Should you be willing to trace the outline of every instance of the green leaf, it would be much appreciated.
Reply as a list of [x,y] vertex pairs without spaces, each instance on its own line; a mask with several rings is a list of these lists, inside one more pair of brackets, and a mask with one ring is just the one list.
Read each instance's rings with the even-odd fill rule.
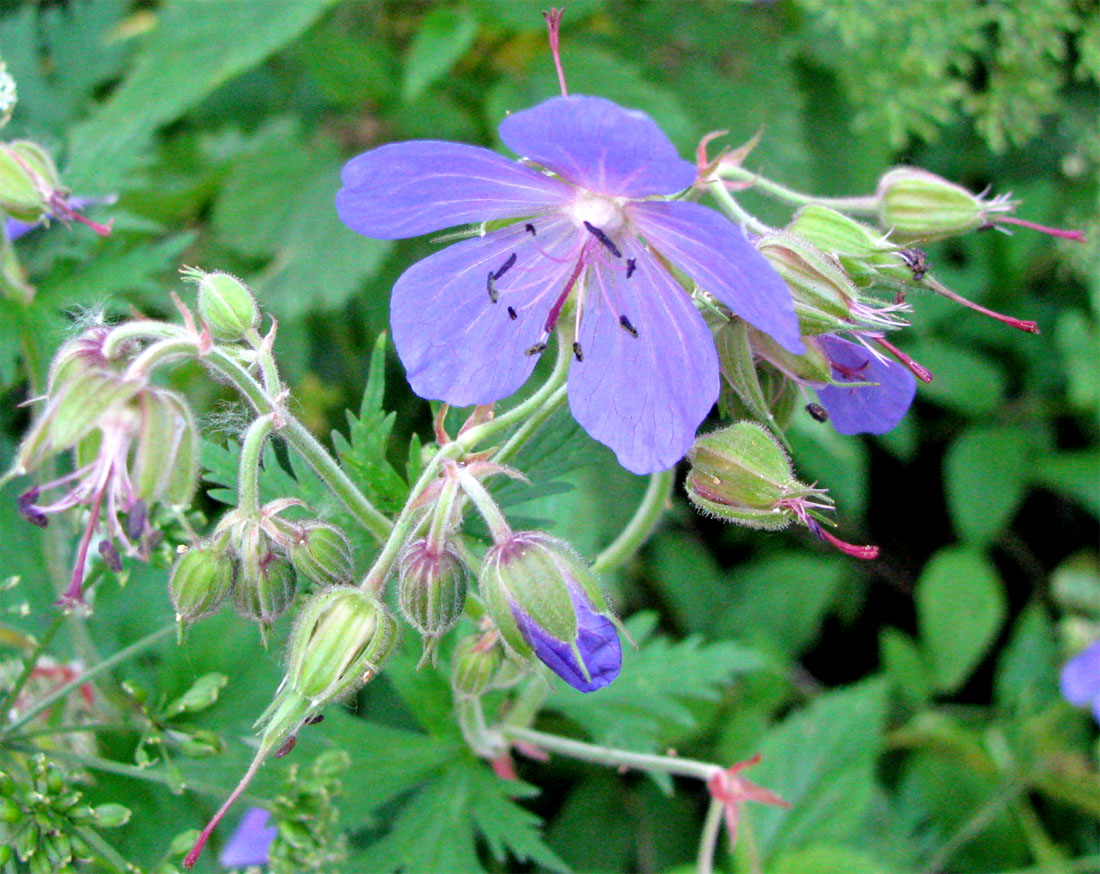
[[406,56],[402,96],[404,102],[412,102],[425,92],[430,85],[445,75],[473,44],[478,32],[477,22],[468,9],[461,7],[436,6],[422,19]]
[[1077,501],[1094,516],[1100,517],[1100,491],[1096,487],[1096,475],[1100,467],[1100,450],[1091,448],[1072,451],[1064,451],[1044,456],[1033,470],[1034,481],[1048,487]]
[[[329,493],[314,472],[300,461],[295,466],[293,475],[279,463],[273,445],[269,442],[264,450],[259,479],[261,504],[280,498],[296,497],[316,506],[329,500]],[[237,485],[240,445],[233,440],[222,445],[203,439],[201,443],[200,456],[204,480],[217,487],[208,489],[209,496],[214,500],[235,507],[237,500]],[[295,457],[291,452],[292,463]]]
[[557,682],[547,705],[571,718],[598,744],[651,752],[673,739],[688,736],[697,727],[697,715],[692,705],[715,701],[723,689],[736,675],[759,670],[767,664],[756,650],[732,641],[705,643],[695,636],[678,642],[654,633],[657,614],[644,613],[632,616],[626,625],[639,648],[624,646],[622,671],[617,680],[597,695],[584,695]]
[[995,569],[981,553],[963,548],[946,548],[936,553],[924,568],[918,581],[915,594],[922,649],[926,655],[937,690],[945,693],[954,691],[963,685],[998,635],[1005,620],[1007,605],[1002,583]]
[[781,853],[767,869],[767,874],[840,874],[889,874],[893,869],[861,851],[839,844],[815,843],[799,849]]
[[143,44],[130,72],[97,114],[71,131],[71,162],[65,173],[66,183],[76,190],[98,193],[124,187],[157,128],[181,116],[221,84],[251,68],[301,34],[333,0],[297,0],[291,3],[271,3],[266,0],[236,0],[213,7],[202,0],[171,0],[158,7],[156,25]]
[[880,632],[879,639],[880,659],[886,674],[914,709],[920,709],[928,704],[932,695],[931,683],[928,670],[919,647],[909,636],[894,628],[885,628]]
[[956,528],[965,541],[982,546],[994,539],[1011,519],[1024,496],[1030,464],[1031,435],[1026,428],[1015,426],[976,426],[963,433],[947,451],[944,470],[948,508]]
[[767,861],[782,851],[799,848],[814,842],[842,841],[858,827],[866,813],[875,786],[874,769],[882,744],[887,702],[886,685],[881,679],[872,679],[853,686],[829,692],[814,700],[807,708],[791,716],[769,732],[758,749],[763,759],[745,775],[752,781],[777,793],[793,806],[790,810],[748,803],[744,808],[761,855]]
[[919,397],[971,417],[993,413],[1002,406],[1005,395],[1005,378],[1001,367],[974,351],[936,339],[925,338],[907,346],[906,351],[920,363],[930,369],[935,376],[931,383],[921,384],[918,390]]
[[1055,638],[1053,626],[1045,608],[1040,603],[1034,602],[1026,607],[1014,624],[1011,635],[998,660],[994,682],[995,698],[1001,710],[1010,710],[1025,714],[1035,713],[1058,698],[1058,669],[1059,651]]

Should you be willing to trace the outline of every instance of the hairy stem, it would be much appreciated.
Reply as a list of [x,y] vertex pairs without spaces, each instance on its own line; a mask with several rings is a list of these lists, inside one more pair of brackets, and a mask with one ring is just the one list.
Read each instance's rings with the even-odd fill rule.
[[837,197],[820,197],[799,192],[763,177],[741,166],[721,165],[716,172],[722,179],[750,182],[751,186],[779,199],[798,205],[814,204],[829,207],[841,212],[865,215],[877,213],[879,206],[879,199],[875,196]]
[[759,235],[774,233],[775,229],[760,221],[745,210],[731,195],[721,180],[717,180],[707,185],[707,190],[715,199],[722,210],[732,219],[754,233]]
[[593,572],[600,573],[619,566],[631,558],[652,534],[662,516],[669,499],[674,481],[674,469],[651,474],[647,489],[631,520],[615,540],[598,555],[592,566]]
[[259,471],[261,466],[263,447],[273,428],[272,414],[268,414],[255,419],[247,430],[240,450],[238,473],[238,506],[245,514],[258,519],[260,512],[260,500]]
[[717,843],[724,811],[724,804],[713,796],[709,805],[700,840],[700,845],[697,860],[697,874],[712,874]]

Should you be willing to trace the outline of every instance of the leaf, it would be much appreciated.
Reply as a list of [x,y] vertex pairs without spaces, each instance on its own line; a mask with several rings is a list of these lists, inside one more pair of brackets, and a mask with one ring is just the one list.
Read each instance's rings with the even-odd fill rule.
[[876,859],[864,852],[840,844],[814,843],[799,849],[781,853],[767,869],[768,874],[837,874],[842,871],[846,874],[889,874],[893,869],[884,865]]
[[998,635],[1005,620],[1007,605],[1003,585],[995,569],[981,553],[963,548],[945,548],[936,553],[924,568],[917,583],[915,595],[922,648],[926,655],[937,690],[944,693],[953,692],[963,685]]
[[887,675],[912,708],[919,709],[925,707],[930,701],[932,693],[928,669],[918,646],[908,635],[894,628],[885,628],[880,632],[879,641],[880,661]]
[[382,404],[385,385],[385,359],[387,335],[383,333],[377,337],[371,353],[366,384],[360,406],[358,417],[347,411],[349,430],[347,439],[338,432],[333,432],[332,439],[342,465],[371,500],[383,511],[396,512],[403,506],[409,491],[408,485],[385,458],[396,417],[395,413],[386,413]]
[[406,56],[402,96],[404,102],[412,102],[424,93],[430,85],[445,75],[472,45],[477,36],[478,24],[468,9],[436,6],[422,19]]
[[866,813],[875,787],[874,767],[882,745],[887,702],[886,685],[881,679],[872,679],[853,686],[829,692],[815,699],[808,707],[784,720],[767,735],[758,749],[763,759],[748,775],[752,781],[780,795],[793,806],[790,810],[748,803],[744,809],[762,858],[767,861],[782,851],[795,849],[816,842],[842,841],[858,827]]
[[238,0],[213,6],[201,0],[172,0],[160,5],[154,30],[146,37],[131,70],[97,114],[71,131],[71,162],[65,173],[66,183],[76,190],[97,194],[124,187],[158,127],[181,116],[221,84],[251,68],[301,34],[333,0],[297,0],[291,3],[271,3],[266,0]]
[[994,681],[995,699],[1001,709],[1032,715],[1058,698],[1058,669],[1059,653],[1053,626],[1045,608],[1039,602],[1033,602],[1026,607],[1014,624],[1011,635],[998,660]]
[[547,705],[574,720],[595,743],[649,752],[676,737],[688,736],[696,727],[698,721],[691,704],[715,701],[723,688],[738,674],[761,670],[767,663],[756,650],[732,641],[705,643],[696,636],[677,642],[654,632],[658,616],[654,612],[632,616],[626,625],[639,648],[624,646],[622,672],[613,684],[593,695],[584,695],[557,683]]
[[1026,428],[1015,426],[977,426],[968,430],[955,441],[947,452],[944,471],[948,508],[956,528],[965,541],[982,546],[994,539],[1011,519],[1024,496],[1029,468],[1031,437]]
[[1064,451],[1049,455],[1041,459],[1033,472],[1034,481],[1050,488],[1075,500],[1094,516],[1100,517],[1100,491],[1096,487],[1096,474],[1100,467],[1100,450],[1090,448],[1072,451]]
[[925,338],[906,347],[906,351],[920,363],[932,371],[934,378],[931,383],[920,385],[917,396],[971,417],[993,413],[1003,405],[1006,390],[1004,373],[999,365],[974,351],[936,339]]
[[[310,503],[310,497],[327,496],[327,492],[313,473],[303,464],[294,471],[304,482],[285,470],[278,460],[273,446],[269,441],[264,450],[259,479],[261,504],[283,497],[297,497]],[[217,488],[208,489],[209,496],[214,500],[235,507],[237,500],[237,485],[240,445],[233,440],[221,446],[203,438],[200,452],[201,464],[204,470],[203,479]]]

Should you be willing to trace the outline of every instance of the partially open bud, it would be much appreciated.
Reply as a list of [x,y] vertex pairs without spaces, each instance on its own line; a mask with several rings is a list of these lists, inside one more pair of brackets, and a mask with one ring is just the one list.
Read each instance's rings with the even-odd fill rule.
[[278,546],[257,523],[243,522],[236,530],[231,549],[237,556],[238,570],[232,593],[235,606],[239,614],[260,624],[262,630],[270,626],[288,610],[296,590],[296,575],[293,565],[280,553]]
[[427,539],[419,539],[409,544],[401,555],[398,566],[398,599],[402,614],[425,638],[425,648],[455,626],[461,616],[466,600],[469,572],[453,546],[445,543],[435,550]]
[[488,690],[503,661],[503,653],[495,632],[484,635],[471,635],[458,640],[452,657],[451,686],[456,699],[478,697]]
[[77,336],[67,341],[59,348],[51,362],[47,386],[47,394],[55,394],[59,387],[78,374],[94,369],[105,370],[110,368],[111,363],[104,354],[104,344],[112,328],[106,325],[97,325],[87,329]]
[[565,542],[541,532],[517,532],[490,547],[485,556],[479,581],[480,594],[506,645],[520,657],[535,656],[575,688],[588,693],[609,684],[618,674],[621,667],[621,647],[613,618],[593,573]]
[[777,441],[764,427],[752,422],[742,422],[698,437],[688,454],[692,466],[685,482],[685,489],[691,502],[704,512],[727,521],[753,528],[780,529],[790,524],[795,517],[783,503],[813,491],[795,478],[789,458]]
[[243,282],[228,273],[220,272],[207,273],[195,270],[189,272],[190,277],[198,281],[198,309],[200,317],[210,328],[215,339],[227,342],[236,342],[242,340],[248,332],[256,328],[260,321],[260,313],[253,295]]
[[49,213],[51,193],[60,188],[60,179],[57,169],[47,152],[35,143],[23,139],[0,145],[0,210],[12,218],[35,224]]
[[765,359],[783,374],[800,383],[828,383],[832,374],[829,361],[819,343],[817,338],[803,337],[806,351],[801,355],[795,355],[778,344],[770,335],[749,326],[748,331],[751,346],[754,356]]
[[61,387],[51,405],[56,404],[56,412],[51,419],[49,439],[55,450],[62,450],[73,446],[85,435],[98,425],[107,413],[124,405],[146,386],[143,379],[125,379],[109,370],[95,369],[79,373]]
[[852,305],[859,299],[857,290],[837,261],[804,240],[792,234],[773,234],[762,237],[756,244],[758,250],[766,257],[790,288],[801,333],[807,335],[830,333],[852,327]]
[[899,240],[925,240],[942,238],[975,229],[989,222],[994,214],[1011,211],[1012,204],[1005,199],[985,201],[964,188],[925,170],[912,167],[898,167],[889,171],[880,178],[876,191],[879,202],[879,217],[884,227],[891,230],[893,238]]
[[838,258],[842,268],[857,285],[865,286],[882,276],[905,282],[913,279],[913,269],[904,255],[902,247],[895,244],[874,229],[828,207],[812,204],[800,209],[786,229],[789,234],[802,238],[824,253]]
[[176,393],[160,389],[149,388],[139,396],[141,411],[141,424],[135,443],[135,451],[131,477],[137,495],[148,504],[159,502],[171,507],[182,507],[191,503],[198,480],[199,439],[193,416],[185,399]]
[[233,586],[235,574],[235,563],[222,544],[209,541],[198,543],[182,554],[175,563],[169,579],[169,593],[176,612],[176,618],[182,627],[217,612],[228,597]]
[[319,585],[328,586],[348,585],[353,582],[354,569],[350,544],[342,532],[334,526],[319,520],[304,523],[288,550],[289,557],[296,571]]

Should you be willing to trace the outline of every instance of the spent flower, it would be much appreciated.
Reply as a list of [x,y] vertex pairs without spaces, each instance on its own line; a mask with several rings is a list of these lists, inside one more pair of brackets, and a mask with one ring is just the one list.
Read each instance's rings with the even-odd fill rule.
[[391,302],[393,337],[414,392],[458,406],[492,403],[511,394],[525,382],[571,300],[573,308],[573,351],[568,390],[571,413],[590,435],[612,448],[625,468],[639,474],[668,468],[682,457],[719,393],[718,361],[709,332],[680,275],[796,354],[803,348],[790,294],[781,278],[740,229],[714,210],[679,198],[696,182],[696,172],[648,116],[598,97],[572,95],[553,98],[507,117],[500,125],[501,139],[524,160],[517,163],[485,148],[438,141],[414,141],[385,145],[354,158],[345,167],[336,206],[343,223],[366,236],[384,239],[412,237],[467,223],[482,223],[477,237],[460,241],[412,266],[395,282]]

